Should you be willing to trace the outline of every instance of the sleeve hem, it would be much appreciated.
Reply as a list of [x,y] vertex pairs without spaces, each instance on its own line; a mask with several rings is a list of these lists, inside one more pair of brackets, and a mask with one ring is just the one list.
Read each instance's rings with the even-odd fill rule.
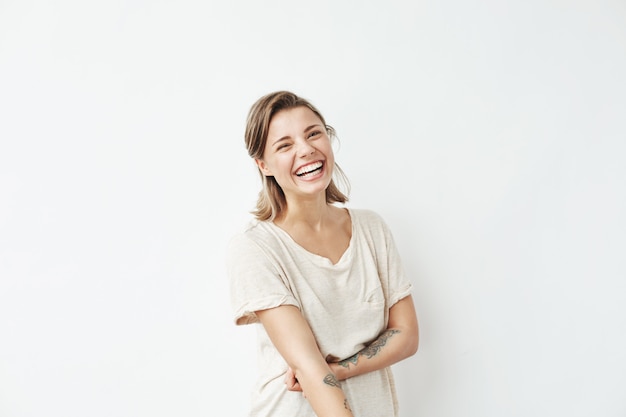
[[282,305],[292,305],[300,309],[299,305],[293,297],[289,296],[283,296],[277,299],[273,298],[264,300],[260,300],[252,304],[250,302],[238,310],[235,314],[234,320],[236,325],[243,325],[259,323],[259,320],[255,313],[255,311],[263,310],[278,307]]
[[398,302],[412,293],[412,285],[408,285],[408,286],[404,288],[404,289],[393,294],[393,297],[391,297],[389,307],[390,308]]

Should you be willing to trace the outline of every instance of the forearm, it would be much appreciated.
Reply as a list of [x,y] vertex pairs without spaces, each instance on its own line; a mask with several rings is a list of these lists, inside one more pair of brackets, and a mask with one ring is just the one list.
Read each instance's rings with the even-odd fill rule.
[[264,326],[273,343],[294,373],[308,401],[318,417],[353,417],[341,386],[320,352],[310,328],[297,308],[293,306],[282,306],[271,309],[258,311],[257,315]]
[[373,342],[362,350],[350,357],[335,363],[330,364],[331,369],[337,376],[338,380],[344,380],[359,375],[388,367],[404,359],[412,354],[411,352],[406,349],[406,343],[400,330],[392,329],[387,329]]
[[381,333],[378,338],[353,356],[330,364],[331,369],[340,381],[359,375],[385,368],[409,357],[416,353],[419,341],[419,331],[411,297],[406,297],[391,308],[389,325],[386,330]]
[[330,368],[327,364],[322,372],[319,372],[323,369],[309,370],[295,370],[296,376],[304,394],[317,416],[322,417],[328,416],[331,417],[353,417],[349,404],[337,377],[331,372]]

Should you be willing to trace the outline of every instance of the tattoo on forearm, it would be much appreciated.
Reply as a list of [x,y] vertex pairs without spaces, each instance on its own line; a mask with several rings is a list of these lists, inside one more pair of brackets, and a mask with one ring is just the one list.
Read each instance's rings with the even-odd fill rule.
[[360,352],[360,353],[368,358],[371,358],[377,355],[382,348],[382,347],[386,345],[387,341],[395,334],[400,333],[400,331],[395,329],[389,329],[384,332],[371,344]]
[[348,411],[352,411],[350,407],[347,399],[344,400],[344,405],[345,409],[350,410]]
[[340,387],[340,384],[336,377],[332,374],[329,374],[325,376],[323,380],[324,383],[330,386],[336,387]]
[[338,361],[337,364],[345,368],[350,368],[350,364],[355,365],[356,367],[359,355],[365,356],[370,359],[378,354],[382,348],[387,342],[394,334],[400,333],[400,330],[394,329],[389,329],[384,332],[373,342],[368,346],[359,352],[348,358]]
[[358,360],[358,353],[357,353],[352,356],[338,362],[339,365],[345,368],[349,368],[350,364],[356,365]]

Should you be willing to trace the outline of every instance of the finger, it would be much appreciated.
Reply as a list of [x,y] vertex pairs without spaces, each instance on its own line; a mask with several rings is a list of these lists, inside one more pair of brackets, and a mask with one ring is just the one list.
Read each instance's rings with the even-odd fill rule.
[[290,391],[302,391],[302,389],[299,383],[298,383],[296,379],[295,382],[291,384],[287,383],[286,384],[287,389]]
[[288,368],[284,375],[284,382],[287,384],[291,383],[292,384],[295,379],[295,375],[292,370],[291,368]]

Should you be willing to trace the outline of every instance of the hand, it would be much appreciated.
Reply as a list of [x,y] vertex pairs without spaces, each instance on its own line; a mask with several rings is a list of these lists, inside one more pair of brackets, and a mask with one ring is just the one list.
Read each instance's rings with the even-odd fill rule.
[[337,362],[327,362],[331,371],[337,378],[337,379],[341,381],[346,379],[346,377],[344,373],[347,369],[343,366],[342,366]]
[[291,368],[289,367],[285,374],[284,381],[286,388],[290,391],[296,391],[301,392],[303,391],[298,381],[295,376],[295,374]]

